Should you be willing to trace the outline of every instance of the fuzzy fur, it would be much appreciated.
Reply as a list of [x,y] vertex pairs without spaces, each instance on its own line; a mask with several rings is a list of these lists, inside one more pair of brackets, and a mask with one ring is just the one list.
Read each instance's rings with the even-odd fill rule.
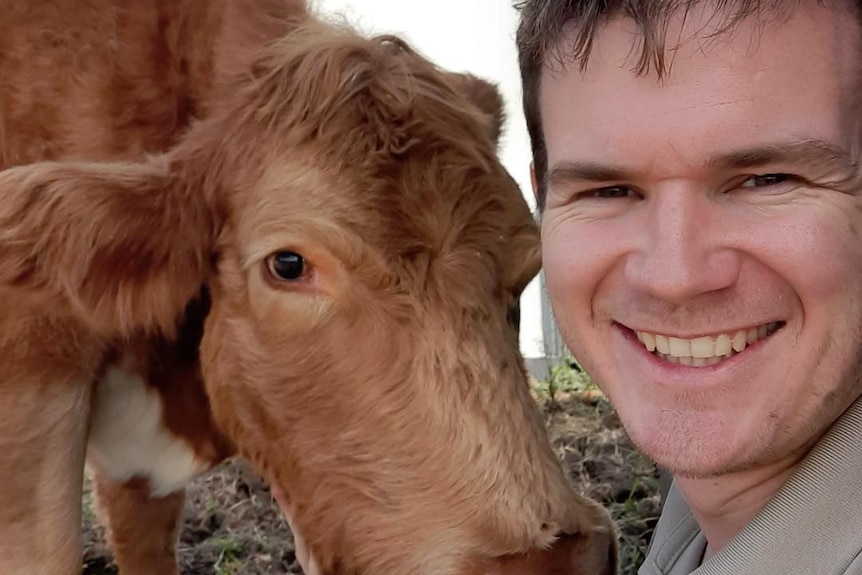
[[[477,78],[441,71],[396,37],[365,38],[343,25],[318,21],[296,0],[77,0],[71,3],[0,1],[0,168],[0,274],[0,397],[23,388],[33,418],[4,400],[0,443],[11,443],[12,433],[32,435],[42,461],[72,453],[71,474],[87,449],[83,433],[58,438],[50,424],[57,419],[80,426],[90,418],[87,402],[69,403],[54,388],[71,380],[85,398],[107,368],[121,363],[161,393],[164,426],[212,464],[237,452],[285,491],[297,525],[327,575],[605,574],[615,571],[615,534],[605,511],[573,493],[553,453],[529,393],[516,335],[506,321],[507,310],[539,268],[538,231],[520,192],[495,155],[502,126],[502,101],[493,86]],[[97,468],[99,495],[123,575],[171,572],[181,495],[150,497],[145,477],[119,486]],[[293,282],[278,281],[269,272],[268,257],[278,251],[298,252],[307,261],[307,273]],[[29,551],[28,572],[74,573],[79,565]],[[33,452],[21,448],[1,465],[5,485],[34,466]],[[81,479],[69,477],[65,498],[50,509],[60,516],[73,510]],[[20,517],[37,516],[32,501],[10,495]],[[0,572],[18,575],[15,559],[0,554]],[[51,537],[77,540],[62,521]],[[6,548],[10,529],[0,518],[0,549]]]

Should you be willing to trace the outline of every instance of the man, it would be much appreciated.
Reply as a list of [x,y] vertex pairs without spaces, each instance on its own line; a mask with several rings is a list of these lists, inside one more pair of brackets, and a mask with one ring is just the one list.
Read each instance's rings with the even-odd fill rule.
[[680,1],[525,0],[518,35],[525,111],[532,140],[534,189],[541,211],[544,269],[555,314],[565,341],[615,406],[630,436],[646,454],[673,474],[674,482],[641,574],[797,574],[862,573],[862,290],[862,207],[860,78],[862,45],[862,7],[853,1]]

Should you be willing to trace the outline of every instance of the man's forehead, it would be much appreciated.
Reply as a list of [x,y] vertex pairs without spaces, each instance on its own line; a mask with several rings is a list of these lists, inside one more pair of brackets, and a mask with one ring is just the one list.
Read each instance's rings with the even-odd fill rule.
[[[700,90],[704,100],[689,103],[700,107],[733,104],[734,91],[743,99],[781,94],[790,89],[792,98],[800,98],[811,91],[810,81],[826,81],[854,87],[859,68],[859,25],[855,18],[848,18],[845,10],[835,10],[812,0],[802,2],[779,21],[752,17],[728,31],[720,22],[711,3],[701,3],[685,13],[677,12],[668,24],[666,41],[670,58],[668,71],[661,79],[654,74],[639,74],[633,68],[644,40],[639,34],[638,23],[624,16],[613,17],[597,28],[586,67],[579,69],[572,61],[564,62],[564,67],[546,68],[542,76],[541,103],[545,108],[545,84],[566,84],[571,105],[608,103],[619,91],[632,90],[644,96],[644,108],[651,95],[666,100],[672,99],[675,89],[700,88],[712,84],[715,90]],[[769,90],[777,79],[787,84],[779,90]],[[734,84],[736,90],[723,88]],[[602,122],[604,118],[594,117],[595,121]]]
[[834,149],[846,157],[860,149],[851,139],[860,137],[847,119],[845,101],[855,97],[855,90],[847,91],[859,69],[855,22],[814,2],[802,6],[780,23],[741,23],[736,31],[720,37],[704,26],[711,13],[702,11],[669,27],[679,39],[669,71],[664,77],[632,71],[632,52],[637,24],[622,17],[605,23],[598,34],[588,66],[582,71],[573,67],[544,77],[540,100],[550,173],[559,165],[579,168],[562,174],[596,173],[595,167],[621,167],[628,173],[681,174],[700,166],[740,164],[739,156],[726,161],[726,156],[743,154],[746,163],[769,148],[770,156],[805,160],[811,154],[796,155],[797,142],[822,142],[810,150]]

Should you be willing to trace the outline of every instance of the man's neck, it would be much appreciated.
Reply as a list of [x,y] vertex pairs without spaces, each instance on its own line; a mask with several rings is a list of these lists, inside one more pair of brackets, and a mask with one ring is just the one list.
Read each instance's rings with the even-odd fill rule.
[[675,479],[708,542],[707,557],[717,552],[745,527],[769,500],[799,465],[804,453],[794,457],[764,466],[706,479],[700,478],[696,479],[676,476]]

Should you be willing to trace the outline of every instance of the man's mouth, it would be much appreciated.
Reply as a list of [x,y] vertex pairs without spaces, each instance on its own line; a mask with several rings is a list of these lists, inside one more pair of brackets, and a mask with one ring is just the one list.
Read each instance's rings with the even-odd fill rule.
[[637,338],[651,353],[666,361],[694,367],[711,366],[742,352],[749,346],[771,335],[785,324],[781,320],[746,329],[741,329],[731,333],[721,333],[688,339],[641,331],[636,331]]

